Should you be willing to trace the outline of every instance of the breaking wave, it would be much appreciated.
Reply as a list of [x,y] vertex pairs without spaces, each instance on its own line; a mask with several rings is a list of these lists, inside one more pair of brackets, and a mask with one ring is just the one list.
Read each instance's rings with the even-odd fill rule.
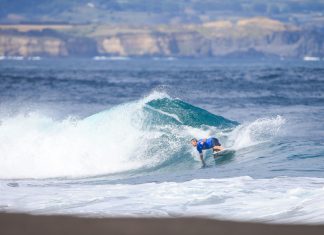
[[178,166],[183,169],[188,169],[193,165],[198,164],[195,152],[189,144],[189,140],[193,137],[217,136],[225,147],[237,149],[245,148],[271,139],[276,134],[285,121],[282,117],[257,120],[251,123],[242,124],[211,113],[203,109],[196,107],[181,100],[172,98],[164,93],[154,92],[148,96],[134,102],[126,103],[98,113],[83,119],[70,118],[58,121],[38,113],[31,113],[8,118],[2,118],[0,125],[0,179],[25,178],[83,177],[109,174],[134,170],[161,169],[172,170],[172,166]]

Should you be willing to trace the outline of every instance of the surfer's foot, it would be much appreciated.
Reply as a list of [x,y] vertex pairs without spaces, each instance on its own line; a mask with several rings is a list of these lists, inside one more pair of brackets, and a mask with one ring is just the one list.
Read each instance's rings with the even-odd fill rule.
[[215,160],[218,156],[217,153],[221,150],[216,150],[218,151],[214,150],[213,152],[213,156]]

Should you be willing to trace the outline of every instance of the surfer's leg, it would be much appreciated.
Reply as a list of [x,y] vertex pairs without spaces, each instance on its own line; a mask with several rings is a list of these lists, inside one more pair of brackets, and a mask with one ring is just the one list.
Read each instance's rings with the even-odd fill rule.
[[219,142],[220,141],[216,138],[213,138],[213,146],[214,144],[213,148],[213,152],[216,152],[224,150],[224,149]]
[[213,149],[214,153],[216,150],[216,152],[224,150],[225,149],[221,146],[214,146]]
[[214,146],[213,149],[213,156],[215,160],[218,156],[218,154],[217,153],[225,149],[221,146]]

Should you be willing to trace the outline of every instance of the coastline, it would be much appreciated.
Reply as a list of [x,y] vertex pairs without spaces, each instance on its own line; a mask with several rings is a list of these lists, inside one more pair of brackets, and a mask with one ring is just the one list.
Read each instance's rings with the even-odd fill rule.
[[50,235],[55,234],[83,235],[88,234],[131,234],[140,235],[153,234],[157,235],[172,234],[184,234],[188,235],[193,234],[223,234],[230,235],[234,234],[251,235],[257,234],[268,235],[276,234],[295,235],[303,234],[314,235],[319,235],[324,233],[324,225],[278,224],[268,224],[249,222],[241,222],[225,221],[202,218],[89,218],[73,216],[59,215],[33,215],[14,213],[0,213],[0,234],[4,235],[33,234],[33,235],[44,234]]

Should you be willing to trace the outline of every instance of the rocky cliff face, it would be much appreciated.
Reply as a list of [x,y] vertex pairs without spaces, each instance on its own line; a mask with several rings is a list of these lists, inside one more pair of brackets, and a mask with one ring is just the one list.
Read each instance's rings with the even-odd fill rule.
[[68,56],[68,51],[65,42],[57,38],[52,38],[48,37],[44,38],[25,36],[0,35],[0,55],[13,56],[24,56],[24,57],[37,55],[44,56]]
[[287,31],[281,32],[274,32],[259,38],[251,37],[237,37],[239,38],[225,37],[207,38],[198,33],[194,32],[167,34],[149,34],[147,35],[125,34],[98,40],[98,52],[101,54],[127,56],[168,56],[191,57],[204,57],[215,56],[215,57],[232,55],[234,53],[238,53],[242,56],[250,54],[251,50],[258,52],[257,56],[271,56],[297,58],[301,58],[307,55],[324,57],[324,43],[319,36],[308,34],[306,32],[298,31],[287,32]]
[[32,56],[57,57],[74,56],[89,56],[97,54],[97,45],[95,41],[91,39],[86,38],[74,37],[67,37],[60,34],[55,33],[51,32],[34,33],[20,33],[14,32],[0,31],[0,55],[9,56],[21,56],[25,57]]
[[303,29],[290,25],[286,25],[278,21],[260,18],[252,18],[235,22],[223,21],[211,22],[201,25],[191,25],[167,27],[147,28],[139,30],[128,28],[105,27],[103,31],[95,28],[90,30],[86,29],[92,33],[79,36],[74,35],[80,31],[87,31],[81,27],[68,31],[61,32],[43,29],[39,33],[32,32],[0,31],[0,55],[41,56],[82,56],[105,55],[132,56],[169,56],[190,57],[225,56],[272,56],[296,58],[306,56],[315,56],[324,57],[324,31]]
[[122,56],[151,56],[158,55],[169,56],[173,54],[171,43],[172,39],[171,35],[161,34],[156,33],[135,33],[130,34],[130,33],[119,34],[115,36],[104,38],[98,40],[98,45],[99,53],[108,54],[114,54]]

